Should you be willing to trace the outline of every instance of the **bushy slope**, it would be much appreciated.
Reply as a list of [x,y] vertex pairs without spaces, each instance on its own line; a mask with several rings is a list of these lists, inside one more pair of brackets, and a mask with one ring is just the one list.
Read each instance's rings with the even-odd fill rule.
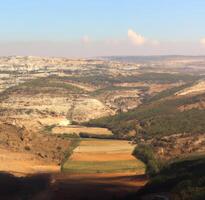
[[124,135],[128,134],[131,130],[135,130],[137,134],[143,133],[144,136],[156,136],[168,135],[178,133],[185,133],[183,132],[192,133],[203,133],[205,129],[205,110],[203,109],[194,108],[182,111],[178,107],[203,102],[205,101],[205,94],[199,94],[201,95],[189,96],[184,96],[180,97],[173,95],[154,101],[152,101],[126,113],[121,113],[112,117],[107,117],[90,121],[87,125],[94,126],[106,127],[112,130],[115,134],[120,135]]
[[195,81],[201,78],[203,76],[189,74],[185,73],[186,74],[179,74],[163,73],[145,72],[141,71],[141,73],[136,75],[123,76],[121,75],[115,76],[111,76],[107,74],[103,74],[97,75],[99,74],[80,76],[76,76],[64,77],[64,79],[69,80],[71,80],[85,83],[98,84],[103,84],[122,83],[126,82],[130,83],[139,82],[158,83],[174,83],[182,81],[182,82],[186,83]]
[[138,193],[137,197],[155,193],[156,194],[162,194],[164,193],[169,196],[174,200],[205,200],[205,175],[204,171],[205,167],[205,156],[200,157],[192,157],[182,160],[177,161],[170,164],[163,168],[159,173],[159,174],[152,178],[146,186],[140,191]]

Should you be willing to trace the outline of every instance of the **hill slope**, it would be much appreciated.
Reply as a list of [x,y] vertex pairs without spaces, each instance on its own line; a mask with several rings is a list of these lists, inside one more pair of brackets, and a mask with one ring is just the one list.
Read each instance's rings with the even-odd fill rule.
[[188,200],[192,199],[197,200],[201,200],[205,199],[205,181],[204,183],[205,176],[204,172],[205,164],[205,157],[203,156],[201,157],[193,157],[178,161],[170,164],[161,170],[160,173],[150,180],[150,182],[136,195],[138,198],[144,196],[142,199],[151,199],[155,196],[167,196],[171,198],[169,199],[176,200]]
[[[189,96],[185,95],[179,96],[174,94],[163,97],[140,106],[137,108],[132,110],[125,113],[121,113],[117,115],[110,117],[102,118],[90,121],[87,125],[95,125],[109,128],[116,134],[129,134],[130,131],[134,130],[137,134],[141,133],[145,136],[149,137],[156,136],[168,135],[187,132],[188,133],[204,133],[205,125],[204,119],[205,115],[205,107],[203,106],[205,101],[205,93],[201,94],[191,95]],[[158,94],[158,96],[162,95],[164,92]],[[176,92],[172,89],[171,89],[173,93]],[[196,105],[191,107],[190,105]]]

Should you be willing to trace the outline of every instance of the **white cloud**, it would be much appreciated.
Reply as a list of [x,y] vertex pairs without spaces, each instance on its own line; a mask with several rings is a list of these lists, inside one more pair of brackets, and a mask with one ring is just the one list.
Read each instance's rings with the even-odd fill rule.
[[201,44],[204,45],[205,45],[205,38],[202,38],[200,41]]
[[145,44],[146,40],[145,37],[144,37],[141,35],[137,33],[131,29],[129,29],[128,32],[128,38],[132,43],[133,44],[137,46],[139,46]]
[[86,35],[81,38],[81,42],[84,44],[89,44],[91,41],[90,37]]

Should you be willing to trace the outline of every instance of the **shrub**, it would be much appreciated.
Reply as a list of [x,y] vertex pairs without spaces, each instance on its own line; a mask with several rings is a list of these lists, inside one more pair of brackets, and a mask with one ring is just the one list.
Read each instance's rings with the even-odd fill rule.
[[136,146],[133,152],[133,155],[137,158],[139,159],[146,164],[146,173],[148,176],[152,176],[156,175],[159,171],[160,170],[160,166],[159,162],[156,161],[158,160],[156,160],[152,150],[151,147],[150,147],[146,145],[138,145],[140,146]]
[[32,149],[28,146],[26,146],[24,148],[26,151],[30,151]]
[[150,194],[155,193],[169,193],[172,197],[173,200],[205,200],[205,175],[204,171],[205,165],[205,158],[204,154],[199,156],[193,156],[173,161],[164,166],[156,176],[150,178],[149,182],[138,192],[138,197],[141,196]]

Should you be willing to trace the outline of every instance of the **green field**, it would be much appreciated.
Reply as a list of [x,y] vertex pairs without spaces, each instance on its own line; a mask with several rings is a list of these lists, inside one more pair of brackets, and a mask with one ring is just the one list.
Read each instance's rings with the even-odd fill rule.
[[135,172],[139,170],[143,170],[144,168],[144,164],[137,161],[138,160],[133,160],[115,161],[105,161],[101,162],[89,161],[74,161],[70,160],[72,161],[67,161],[64,166],[63,171],[73,173],[122,173]]
[[64,163],[62,167],[62,171],[72,173],[78,173],[82,174],[93,173],[132,173],[134,172],[143,174],[145,169],[144,164],[133,156],[132,155],[133,150],[135,146],[126,141],[117,140],[93,139],[81,139],[79,146],[74,150],[72,155]]

